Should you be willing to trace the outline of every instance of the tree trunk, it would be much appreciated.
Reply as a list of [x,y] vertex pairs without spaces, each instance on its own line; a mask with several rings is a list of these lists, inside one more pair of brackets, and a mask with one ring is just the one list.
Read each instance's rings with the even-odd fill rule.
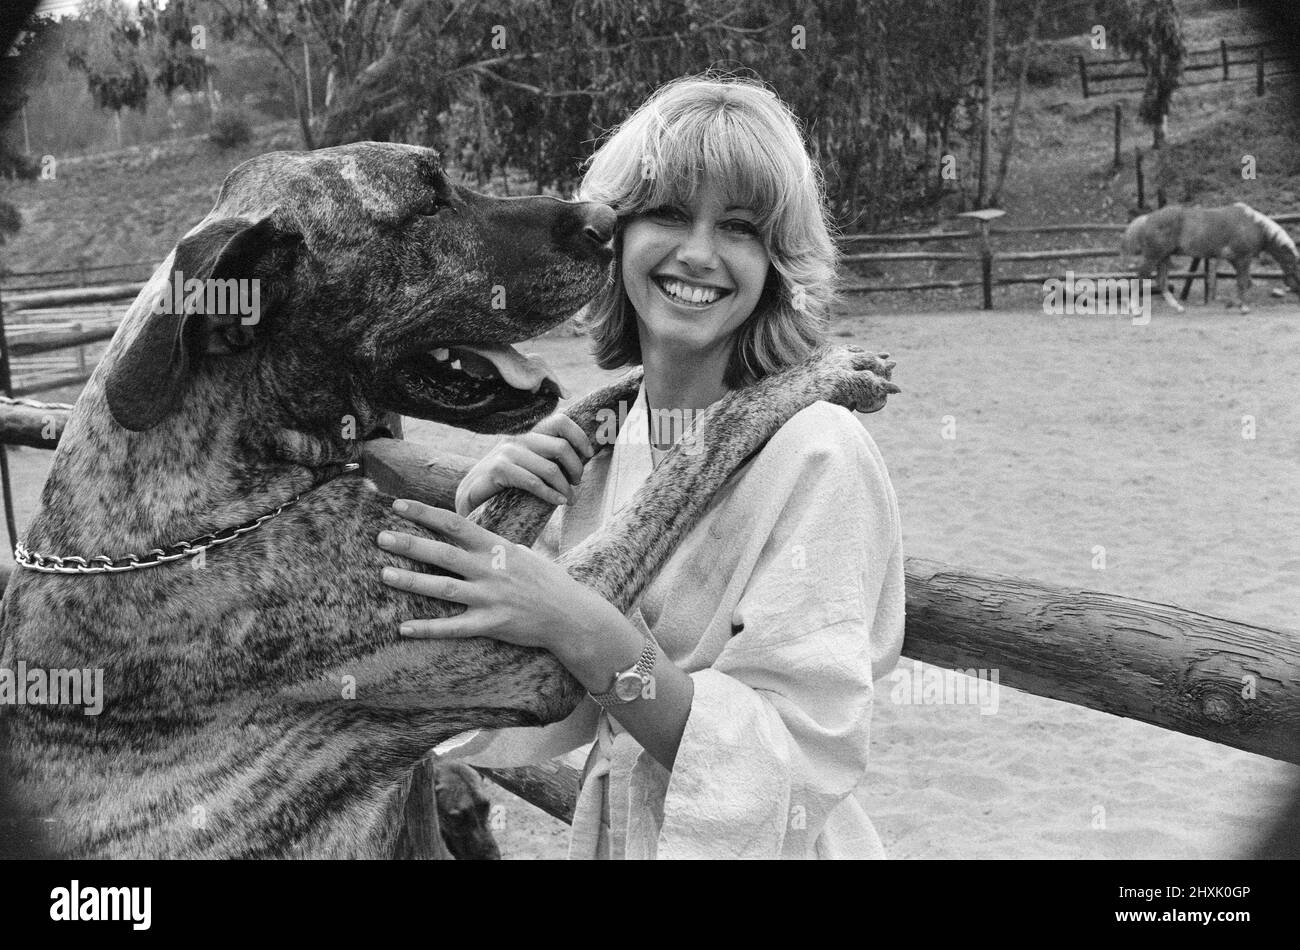
[[985,49],[984,79],[981,112],[981,131],[977,205],[981,208],[985,207],[988,194],[988,179],[991,139],[994,38],[993,34],[995,22],[995,0],[986,0]]
[[309,112],[297,76],[290,70],[288,70],[295,109],[299,122],[304,150],[312,150],[316,147]]
[[1024,49],[1006,133],[1006,137],[1001,150],[998,173],[989,204],[994,207],[998,207],[1009,168],[1009,164],[1014,147],[1017,120],[1027,79],[1027,71],[1037,37],[1043,4],[1043,0],[1036,0],[1035,6]]

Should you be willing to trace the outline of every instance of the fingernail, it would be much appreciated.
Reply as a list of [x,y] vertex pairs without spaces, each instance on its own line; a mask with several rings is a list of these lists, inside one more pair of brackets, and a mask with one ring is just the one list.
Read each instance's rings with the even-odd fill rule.
[[384,546],[392,545],[395,541],[395,537],[391,532],[385,531],[381,531],[376,538],[379,545]]
[[412,625],[404,624],[399,627],[399,633],[402,635],[411,635],[415,633],[415,629]]
[[382,570],[381,575],[384,581],[395,581],[398,575],[395,568],[385,566]]
[[402,499],[396,499],[393,504],[393,510],[400,512],[398,513],[407,511],[409,507],[408,503]]

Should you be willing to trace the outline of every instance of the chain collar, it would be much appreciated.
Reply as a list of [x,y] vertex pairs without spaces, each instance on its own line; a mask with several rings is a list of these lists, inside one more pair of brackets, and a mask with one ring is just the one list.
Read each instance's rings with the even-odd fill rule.
[[[254,530],[294,505],[303,497],[303,492],[295,496],[275,509],[240,525],[219,530],[188,541],[180,541],[163,548],[156,548],[141,556],[132,553],[115,557],[100,555],[91,557],[46,555],[29,551],[22,543],[17,544],[14,554],[17,565],[43,573],[74,574],[116,573],[148,568],[199,555],[211,548],[218,547]],[[331,467],[330,474],[313,485],[310,491],[341,475],[359,471],[360,463],[353,462]]]

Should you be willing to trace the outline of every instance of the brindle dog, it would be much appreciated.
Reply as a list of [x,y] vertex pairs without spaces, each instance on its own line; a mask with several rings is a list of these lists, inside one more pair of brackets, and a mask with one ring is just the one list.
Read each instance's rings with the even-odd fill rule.
[[[104,670],[104,709],[95,717],[72,705],[20,705],[0,709],[11,802],[26,816],[20,849],[78,857],[186,857],[390,856],[399,833],[400,810],[393,803],[404,776],[439,742],[464,729],[548,723],[568,715],[583,692],[550,654],[490,640],[410,643],[396,635],[400,621],[453,609],[382,585],[382,564],[412,565],[373,545],[380,529],[415,530],[366,479],[337,473],[362,455],[358,436],[378,428],[385,413],[398,412],[486,432],[521,430],[554,409],[558,390],[543,368],[507,346],[556,326],[605,284],[615,220],[610,208],[544,198],[490,199],[451,185],[427,148],[365,143],[308,153],[274,153],[251,159],[229,175],[210,214],[185,237],[137,298],[74,409],[24,544],[31,565],[126,567],[183,541],[245,525],[301,496],[257,527],[198,556],[143,569],[67,575],[19,569],[9,585],[0,614],[0,668]],[[828,348],[807,364],[726,398],[713,409],[722,442],[672,456],[642,489],[637,511],[564,558],[567,569],[626,610],[725,480],[794,412],[820,398],[877,410],[895,388],[887,381],[892,364],[852,348]],[[155,311],[179,272],[189,279],[259,279],[261,308],[256,321],[202,311],[176,316]],[[514,542],[531,543],[552,509],[533,497],[506,491],[481,508],[476,520]],[[632,398],[638,380],[632,375],[567,410],[592,435],[599,410]]]

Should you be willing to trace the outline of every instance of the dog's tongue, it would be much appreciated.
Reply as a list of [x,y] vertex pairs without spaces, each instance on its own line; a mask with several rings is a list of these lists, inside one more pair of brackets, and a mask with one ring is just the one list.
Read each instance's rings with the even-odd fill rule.
[[532,354],[525,356],[508,345],[489,347],[461,345],[457,349],[466,350],[476,354],[489,361],[507,384],[514,388],[530,392],[536,391],[548,376],[560,391],[562,395],[567,397],[567,392],[551,369],[539,356]]

